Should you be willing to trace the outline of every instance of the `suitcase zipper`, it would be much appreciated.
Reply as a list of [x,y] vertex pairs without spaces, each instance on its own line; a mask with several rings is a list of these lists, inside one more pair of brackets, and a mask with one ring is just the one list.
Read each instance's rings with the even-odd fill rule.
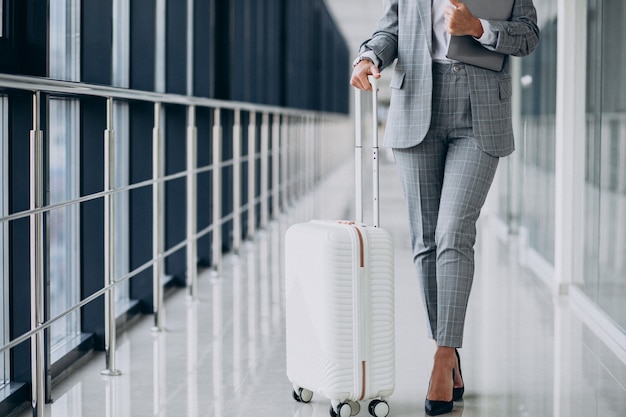
[[356,320],[358,324],[356,327],[358,334],[356,335],[358,339],[356,357],[357,368],[361,378],[357,377],[360,383],[360,390],[359,401],[365,400],[367,394],[366,387],[368,371],[368,346],[367,342],[369,337],[369,317],[368,310],[370,295],[370,284],[369,277],[366,270],[365,238],[359,226],[353,225],[355,231],[358,239],[359,253],[359,258],[356,279],[356,312],[357,310]]

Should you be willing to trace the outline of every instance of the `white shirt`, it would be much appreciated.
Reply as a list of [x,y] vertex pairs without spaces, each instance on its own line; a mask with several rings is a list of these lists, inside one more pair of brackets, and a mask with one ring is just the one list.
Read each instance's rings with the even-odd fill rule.
[[[432,57],[434,61],[441,62],[452,62],[446,55],[451,36],[447,31],[444,13],[447,7],[454,7],[449,0],[433,0],[432,13],[433,39],[433,44]],[[474,38],[485,45],[495,46],[496,36],[492,30],[490,25],[485,19],[479,19],[483,27],[484,34],[479,38]]]
[[[447,58],[446,54],[451,36],[446,30],[444,14],[445,8],[449,6],[453,7],[449,0],[432,0],[433,4],[432,9],[433,43],[432,60],[439,62],[454,62]],[[484,33],[480,38],[474,38],[484,45],[495,47],[496,39],[496,35],[488,21],[480,18]],[[376,65],[380,68],[380,61],[375,55],[373,51],[366,51],[360,54],[355,63],[364,58],[371,60]]]

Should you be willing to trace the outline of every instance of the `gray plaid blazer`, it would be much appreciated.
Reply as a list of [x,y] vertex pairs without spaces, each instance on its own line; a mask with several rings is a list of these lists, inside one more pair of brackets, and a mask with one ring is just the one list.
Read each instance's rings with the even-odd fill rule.
[[[432,0],[384,0],[384,12],[372,37],[362,44],[360,53],[370,50],[379,58],[381,70],[397,61],[390,85],[392,89],[390,108],[385,132],[384,145],[393,148],[407,148],[419,144],[425,136],[429,128],[431,117],[432,89]],[[467,70],[469,79],[473,128],[479,147],[488,154],[499,157],[508,155],[515,150],[511,117],[511,100],[512,86],[507,55],[502,72],[496,72],[468,65]],[[510,21],[488,21],[498,36],[494,50],[508,55],[523,56],[531,53],[539,42],[539,31],[536,13],[532,0],[515,0]]]

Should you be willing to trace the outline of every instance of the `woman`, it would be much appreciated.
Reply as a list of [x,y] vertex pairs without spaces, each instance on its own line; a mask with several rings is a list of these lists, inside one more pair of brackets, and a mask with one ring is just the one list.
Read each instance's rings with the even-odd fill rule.
[[[372,37],[363,43],[354,65],[351,83],[356,88],[371,90],[367,76],[381,77],[379,72],[397,60],[391,82],[392,95],[383,145],[392,148],[407,202],[415,267],[423,290],[423,298],[428,316],[430,333],[437,345],[425,407],[427,414],[436,416],[453,410],[453,400],[461,400],[464,390],[458,350],[462,345],[466,309],[474,274],[474,246],[476,235],[476,223],[494,177],[499,158],[509,155],[514,149],[511,115],[511,84],[508,55],[523,56],[532,52],[539,41],[536,12],[532,0],[473,0],[473,4],[480,2],[511,2],[512,10],[509,20],[484,19],[473,15],[469,6],[457,0],[384,0],[384,13]],[[483,48],[505,55],[500,71],[455,61],[446,57],[451,36],[472,36]]]

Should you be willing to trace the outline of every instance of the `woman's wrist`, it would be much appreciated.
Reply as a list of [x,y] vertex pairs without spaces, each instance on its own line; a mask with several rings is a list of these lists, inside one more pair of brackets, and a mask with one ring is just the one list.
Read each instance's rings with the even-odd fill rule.
[[475,18],[475,22],[473,26],[472,36],[477,39],[481,37],[484,33],[484,29],[481,22],[479,18]]
[[373,60],[371,58],[363,56],[358,56],[353,63],[353,68],[354,68],[360,63],[363,61],[367,61],[373,64],[374,64]]

